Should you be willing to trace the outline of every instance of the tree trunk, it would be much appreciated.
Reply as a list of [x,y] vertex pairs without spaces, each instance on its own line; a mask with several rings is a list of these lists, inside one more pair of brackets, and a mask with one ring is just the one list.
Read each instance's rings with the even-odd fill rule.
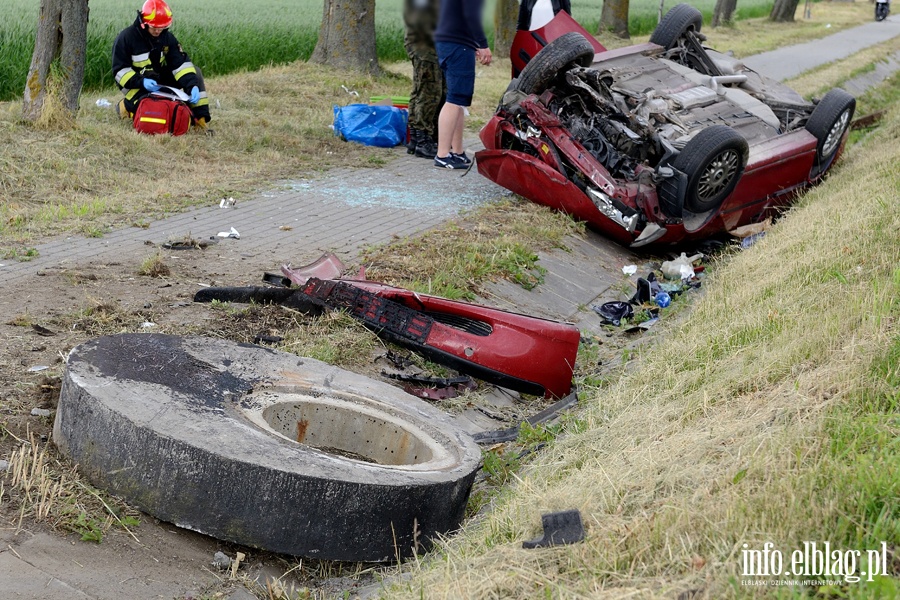
[[517,23],[519,8],[519,4],[518,0],[497,0],[494,17],[494,48],[492,53],[495,58],[509,58],[511,46],[517,30]]
[[[78,102],[83,82],[87,40],[88,0],[41,0],[40,13],[34,51],[24,93],[23,118],[33,122],[42,116],[48,96],[48,83],[52,88],[49,92],[58,97],[61,107],[74,117],[78,109]],[[56,63],[60,66],[57,70],[51,66]]]
[[608,31],[623,39],[630,39],[630,34],[628,28],[629,0],[604,0],[603,3],[600,21],[598,27],[598,34]]
[[775,0],[775,2],[769,18],[771,21],[780,22],[793,22],[795,13],[800,0]]
[[737,0],[717,0],[714,9],[711,24],[712,27],[717,27],[721,25],[729,25],[733,24],[733,16],[736,9]]
[[324,0],[323,16],[318,42],[311,57],[310,62],[326,65],[341,69],[350,69],[375,74],[380,72],[377,56],[375,33],[375,0]]

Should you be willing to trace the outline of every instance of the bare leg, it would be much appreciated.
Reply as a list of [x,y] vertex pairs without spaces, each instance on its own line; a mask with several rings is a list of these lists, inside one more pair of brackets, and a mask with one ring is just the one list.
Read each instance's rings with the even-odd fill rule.
[[453,136],[451,142],[451,151],[457,154],[463,154],[463,138],[465,118],[465,110],[463,107],[459,107],[458,117],[456,126],[453,132]]
[[463,107],[446,102],[443,106],[439,115],[438,122],[438,142],[437,157],[446,158],[454,147],[461,148],[462,144],[462,133],[464,121],[464,112]]

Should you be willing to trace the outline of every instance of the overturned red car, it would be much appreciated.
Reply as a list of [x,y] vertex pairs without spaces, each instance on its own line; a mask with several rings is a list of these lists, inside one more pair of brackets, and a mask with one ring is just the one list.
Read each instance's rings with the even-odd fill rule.
[[505,93],[497,111],[479,134],[486,149],[476,153],[478,170],[485,177],[530,200],[565,212],[621,243],[633,247],[670,244],[707,238],[762,220],[789,204],[802,189],[820,182],[842,152],[855,108],[855,98],[841,89],[833,89],[816,101],[808,101],[789,87],[745,67],[740,60],[703,46],[701,12],[687,4],[676,5],[663,17],[648,43],[605,51],[562,11],[541,30],[517,33],[512,50],[514,72],[521,69]]

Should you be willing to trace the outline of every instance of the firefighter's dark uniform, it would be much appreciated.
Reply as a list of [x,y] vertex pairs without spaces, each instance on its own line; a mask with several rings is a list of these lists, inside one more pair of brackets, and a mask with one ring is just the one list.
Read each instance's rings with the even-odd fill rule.
[[181,89],[189,94],[194,85],[200,90],[200,100],[195,104],[189,104],[194,120],[203,119],[208,123],[210,119],[209,103],[202,75],[182,49],[176,37],[167,29],[161,32],[158,37],[153,37],[143,26],[140,13],[133,24],[119,33],[113,45],[112,54],[112,70],[114,79],[125,95],[125,107],[130,113],[134,113],[139,101],[150,93],[142,86],[145,77],[155,80],[159,84]]

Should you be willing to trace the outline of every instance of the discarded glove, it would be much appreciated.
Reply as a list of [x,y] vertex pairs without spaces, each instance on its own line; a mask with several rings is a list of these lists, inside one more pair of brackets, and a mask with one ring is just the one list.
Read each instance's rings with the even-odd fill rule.
[[190,92],[190,97],[189,101],[191,104],[195,104],[199,102],[200,98],[200,92],[198,87],[194,86]]
[[147,78],[143,78],[143,85],[144,89],[151,93],[159,90],[160,86],[155,80]]

